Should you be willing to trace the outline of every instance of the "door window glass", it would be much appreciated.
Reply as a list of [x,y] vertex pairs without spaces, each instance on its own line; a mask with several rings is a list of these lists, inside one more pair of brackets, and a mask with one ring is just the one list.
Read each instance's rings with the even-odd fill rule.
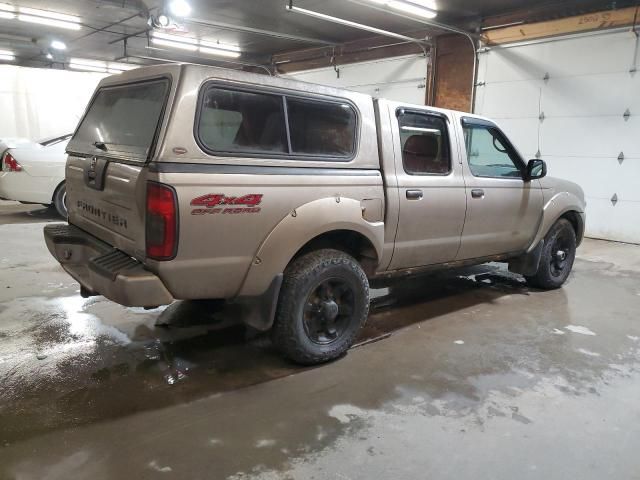
[[403,113],[399,118],[403,165],[406,172],[412,175],[447,175],[451,170],[451,163],[446,122],[443,118],[427,114],[413,113]]
[[522,173],[518,166],[520,162],[517,155],[509,145],[499,130],[492,128],[481,126],[464,126],[464,132],[466,149],[469,166],[471,171],[474,176],[480,177],[503,178],[501,177],[514,178],[522,178]]

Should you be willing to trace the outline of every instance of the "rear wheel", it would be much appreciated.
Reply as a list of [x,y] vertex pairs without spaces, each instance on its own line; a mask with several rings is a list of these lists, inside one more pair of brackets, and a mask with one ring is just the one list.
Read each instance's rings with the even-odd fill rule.
[[64,182],[56,189],[53,198],[53,204],[57,212],[60,216],[66,220],[68,218],[68,214],[66,202],[67,195],[66,194],[66,186]]
[[341,356],[353,343],[368,315],[369,305],[369,286],[367,278],[359,263],[352,257],[340,251],[327,249],[322,249],[305,255],[295,260],[285,271],[276,317],[272,332],[272,338],[275,345],[286,357],[298,363],[307,365],[325,362]]
[[561,287],[565,283],[571,272],[575,258],[576,252],[576,236],[575,231],[571,223],[565,219],[560,219],[551,229],[545,238],[545,242],[537,273],[533,276],[526,276],[527,282],[532,286],[544,289],[556,289]]

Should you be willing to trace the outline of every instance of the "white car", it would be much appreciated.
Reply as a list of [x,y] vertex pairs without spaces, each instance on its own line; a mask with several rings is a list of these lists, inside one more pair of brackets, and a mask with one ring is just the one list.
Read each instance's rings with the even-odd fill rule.
[[0,182],[0,198],[28,203],[41,204],[48,206],[53,205],[57,211],[63,218],[67,218],[65,178],[65,166],[67,157],[65,151],[72,133],[38,142],[30,142],[23,139],[12,139],[0,140],[0,157],[1,161]]

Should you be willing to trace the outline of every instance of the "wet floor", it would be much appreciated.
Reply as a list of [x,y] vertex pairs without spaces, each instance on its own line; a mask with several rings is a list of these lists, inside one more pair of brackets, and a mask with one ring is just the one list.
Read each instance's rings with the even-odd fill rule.
[[521,280],[496,264],[396,283],[375,292],[370,319],[356,346],[345,358],[325,366],[305,370],[283,361],[272,349],[268,337],[244,330],[232,313],[213,303],[181,302],[164,309],[148,311],[120,307],[100,298],[80,299],[77,286],[51,260],[41,239],[42,222],[56,219],[40,209],[9,212],[0,204],[0,478],[407,478],[638,478],[640,460],[635,453],[640,445],[640,247],[587,240],[568,286],[555,292],[530,291]]

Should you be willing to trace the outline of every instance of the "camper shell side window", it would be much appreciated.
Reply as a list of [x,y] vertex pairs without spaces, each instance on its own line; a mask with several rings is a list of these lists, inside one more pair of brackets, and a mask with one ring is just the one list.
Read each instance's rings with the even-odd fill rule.
[[348,100],[328,97],[307,96],[303,94],[277,91],[267,89],[231,86],[214,81],[206,83],[201,90],[197,108],[194,132],[197,143],[208,154],[218,156],[233,156],[303,160],[349,162],[355,158],[357,150],[359,125],[357,108]]

